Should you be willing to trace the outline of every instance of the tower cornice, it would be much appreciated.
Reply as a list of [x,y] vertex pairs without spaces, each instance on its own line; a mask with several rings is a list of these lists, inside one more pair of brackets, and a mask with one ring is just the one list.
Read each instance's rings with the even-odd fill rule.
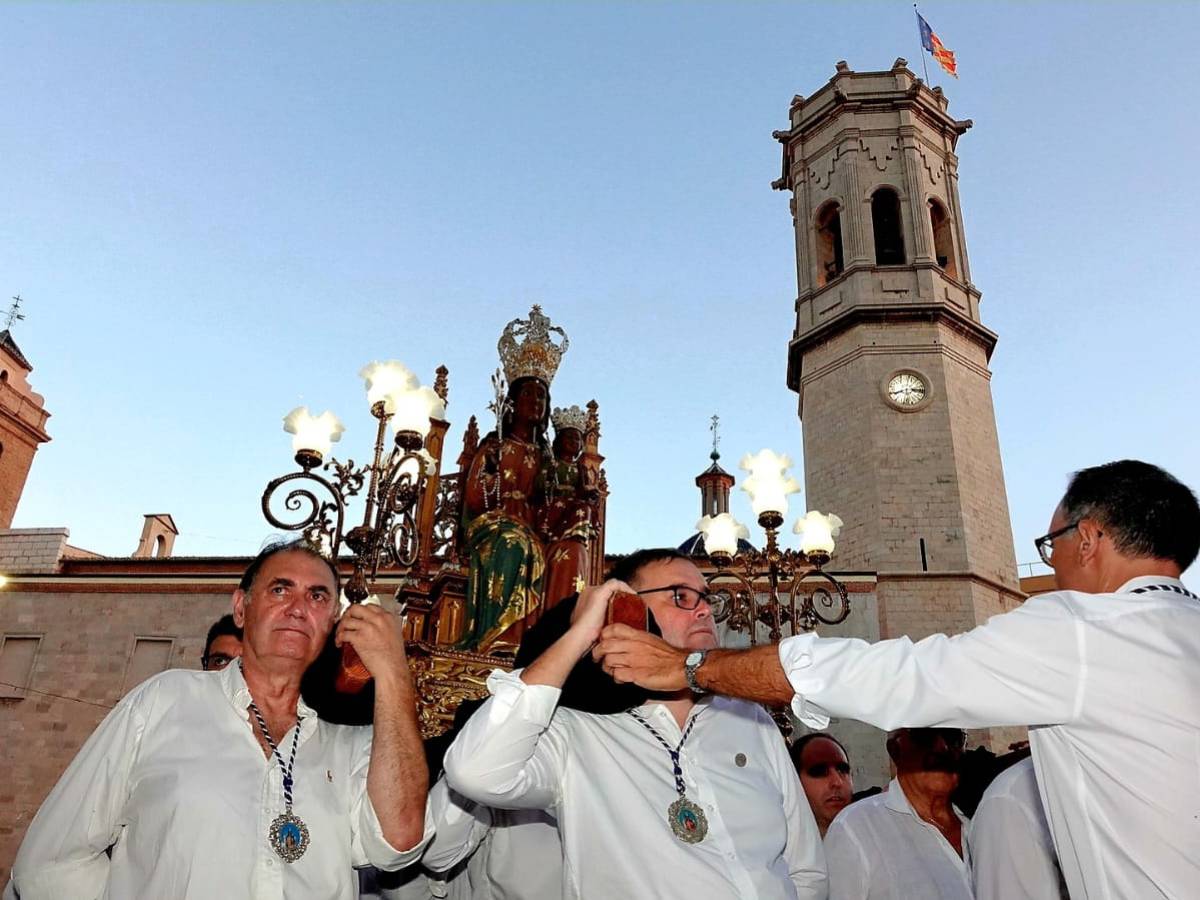
[[[947,114],[949,102],[940,88],[930,88],[907,68],[906,60],[898,59],[889,71],[854,72],[843,62],[837,64],[837,74],[810,98],[794,97],[789,112],[789,129],[773,131],[772,136],[782,144],[783,156],[781,177],[771,183],[776,190],[793,189],[791,166],[810,155],[807,143],[836,125],[840,118],[855,123],[876,113],[899,113],[942,135],[949,151],[953,151],[959,137],[974,125],[971,119],[959,120]],[[826,136],[817,154],[831,142],[844,139],[847,135],[841,130],[834,134]],[[848,130],[852,131],[859,126],[853,123]]]
[[905,301],[899,302],[857,304],[802,334],[794,336],[789,344],[787,384],[790,389],[799,393],[801,386],[803,357],[806,352],[857,325],[865,323],[896,323],[904,321],[944,321],[960,333],[977,342],[984,350],[989,360],[998,340],[997,334],[951,306],[938,302]]

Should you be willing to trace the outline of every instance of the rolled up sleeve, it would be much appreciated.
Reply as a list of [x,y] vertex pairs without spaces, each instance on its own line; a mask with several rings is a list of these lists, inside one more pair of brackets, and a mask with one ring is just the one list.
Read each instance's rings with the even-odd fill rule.
[[548,809],[558,804],[565,756],[562,741],[550,726],[561,691],[552,686],[524,684],[518,672],[508,673],[496,669],[489,677],[487,684],[492,695],[469,720],[447,752],[444,763],[449,786],[468,798],[491,807]]
[[428,805],[435,824],[436,834],[422,855],[422,864],[429,870],[436,873],[446,872],[474,853],[489,831],[492,820],[490,809],[466,798],[450,789],[444,777],[430,790]]
[[428,802],[425,806],[424,825],[422,838],[410,848],[394,848],[385,838],[367,789],[367,779],[371,751],[370,729],[362,729],[366,734],[356,749],[352,780],[354,791],[351,807],[352,864],[357,868],[369,865],[383,871],[397,871],[418,862],[435,832],[434,820]]

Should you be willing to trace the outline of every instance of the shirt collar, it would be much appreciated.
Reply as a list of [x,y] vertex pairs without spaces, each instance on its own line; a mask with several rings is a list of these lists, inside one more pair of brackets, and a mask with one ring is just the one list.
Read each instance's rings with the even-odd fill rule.
[[[223,692],[232,705],[240,714],[245,712],[251,702],[252,697],[244,678],[240,662],[235,660],[219,673],[219,678]],[[297,716],[309,720],[316,720],[317,714],[305,701],[302,695],[298,698],[297,709]]]
[[1161,575],[1145,575],[1131,579],[1116,589],[1115,593],[1127,593],[1137,588],[1146,587],[1151,587],[1155,585],[1171,585],[1186,589],[1182,581],[1178,578]]
[[[689,716],[714,702],[714,700],[719,699],[718,695],[706,693],[694,698],[694,704],[693,709],[689,714]],[[663,710],[665,715],[671,715],[665,709],[665,701],[659,698],[652,697],[647,699],[638,709],[644,710],[648,712],[656,707]]]
[[[674,731],[683,733],[672,714],[667,710],[662,699],[650,698],[637,708],[645,717],[656,718],[660,724],[669,724]],[[688,715],[687,721],[694,719],[711,704],[720,698],[712,694],[705,694],[695,698],[693,706]]]
[[[919,822],[924,822],[915,812],[905,794],[897,778],[892,778],[884,795],[884,805],[889,809],[895,812],[911,816]],[[956,807],[952,804],[951,809],[965,827],[968,823],[967,817]]]

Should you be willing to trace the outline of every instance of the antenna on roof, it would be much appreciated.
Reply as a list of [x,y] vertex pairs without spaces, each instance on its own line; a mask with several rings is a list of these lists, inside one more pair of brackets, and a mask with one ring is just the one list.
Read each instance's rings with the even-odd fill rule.
[[22,299],[19,295],[13,297],[13,303],[7,315],[5,328],[10,330],[16,322],[26,319],[25,315],[19,312],[20,306]]

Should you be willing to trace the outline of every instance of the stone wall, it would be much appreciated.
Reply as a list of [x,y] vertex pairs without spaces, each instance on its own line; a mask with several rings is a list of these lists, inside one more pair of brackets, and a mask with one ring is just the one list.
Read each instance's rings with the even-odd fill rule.
[[24,590],[18,582],[0,594],[0,630],[4,635],[37,636],[41,638],[25,698],[0,700],[0,746],[5,748],[7,771],[0,793],[0,884],[6,883],[16,853],[27,827],[44,798],[102,718],[132,685],[126,683],[136,639],[149,637],[170,639],[169,667],[198,669],[208,627],[229,608],[232,586],[169,592],[160,589],[147,592],[103,584],[77,585],[75,590]]
[[24,528],[0,530],[0,574],[13,572],[26,573],[52,573],[58,570],[59,562],[65,552],[69,531],[65,528]]

